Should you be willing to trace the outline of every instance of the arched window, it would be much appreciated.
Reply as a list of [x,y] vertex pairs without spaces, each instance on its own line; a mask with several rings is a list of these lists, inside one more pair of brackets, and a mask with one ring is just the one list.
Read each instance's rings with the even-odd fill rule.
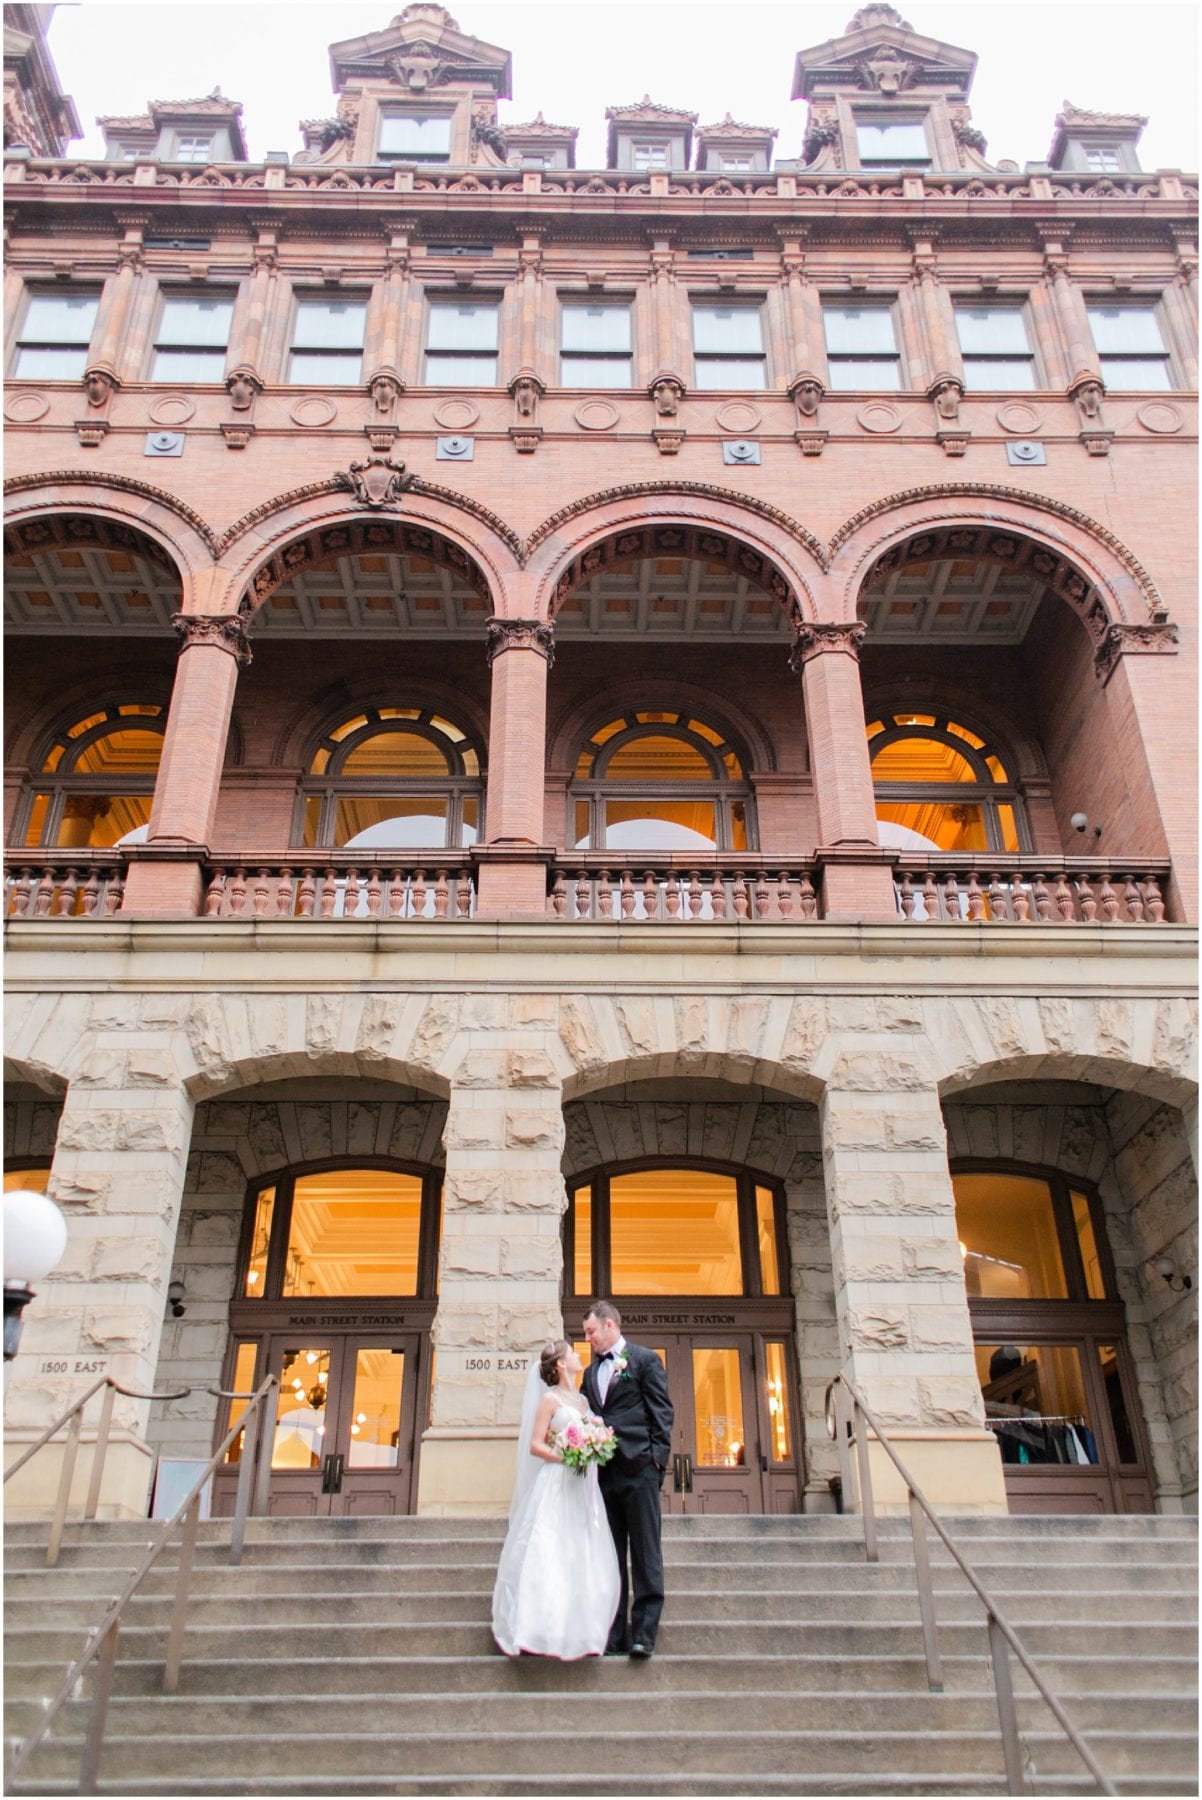
[[127,703],[95,710],[57,734],[49,747],[34,778],[22,839],[25,844],[68,848],[105,847],[145,840],[165,727],[166,707],[154,704]]
[[576,849],[745,850],[752,848],[751,792],[741,756],[720,731],[682,711],[633,711],[610,719],[593,733],[579,755],[570,795],[569,838]]
[[883,714],[867,725],[881,844],[890,848],[953,852],[1018,851],[1025,847],[1025,826],[1020,813],[1018,791],[994,745],[964,725],[934,713]]
[[358,712],[325,735],[312,755],[303,783],[299,824],[300,842],[306,847],[377,848],[455,848],[475,844],[481,821],[480,757],[464,730],[427,709],[382,707]]

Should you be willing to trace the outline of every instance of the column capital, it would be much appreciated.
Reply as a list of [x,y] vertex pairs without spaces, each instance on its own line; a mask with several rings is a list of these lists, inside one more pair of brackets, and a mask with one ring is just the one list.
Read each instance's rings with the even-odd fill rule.
[[241,667],[249,666],[252,660],[245,617],[238,614],[214,615],[186,614],[174,614],[172,622],[178,636],[180,654],[196,645],[215,647],[230,654]]
[[497,656],[511,649],[532,649],[542,656],[550,669],[554,661],[554,625],[549,621],[514,619],[491,619],[487,627],[486,656],[490,667]]
[[1111,676],[1120,658],[1132,655],[1172,655],[1178,652],[1178,630],[1175,622],[1163,620],[1138,623],[1112,623],[1107,626],[1102,640],[1095,653],[1095,670],[1104,682]]
[[863,621],[848,622],[802,622],[797,625],[789,660],[789,667],[796,672],[815,657],[823,654],[840,653],[849,656],[858,664],[860,649],[868,627]]

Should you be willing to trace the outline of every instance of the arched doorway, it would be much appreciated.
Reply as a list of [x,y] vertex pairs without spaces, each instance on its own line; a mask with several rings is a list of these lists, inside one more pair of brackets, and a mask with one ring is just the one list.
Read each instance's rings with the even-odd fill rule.
[[565,1322],[578,1337],[589,1302],[600,1294],[612,1297],[622,1312],[624,1331],[657,1352],[665,1364],[676,1411],[672,1463],[662,1496],[666,1513],[786,1513],[800,1510],[802,1482],[792,1304],[790,1300],[783,1189],[777,1180],[744,1167],[702,1160],[654,1158],[634,1164],[602,1166],[570,1182],[565,1227]]
[[[418,1439],[426,1418],[430,1381],[430,1336],[436,1301],[442,1175],[435,1169],[372,1156],[293,1165],[252,1181],[248,1188],[222,1387],[245,1396],[270,1373],[280,1382],[279,1414],[273,1441],[269,1511],[274,1515],[324,1516],[409,1513],[416,1501]],[[215,1510],[232,1511],[240,1439],[215,1483]],[[234,1399],[217,1427],[222,1436],[237,1419],[243,1404]]]

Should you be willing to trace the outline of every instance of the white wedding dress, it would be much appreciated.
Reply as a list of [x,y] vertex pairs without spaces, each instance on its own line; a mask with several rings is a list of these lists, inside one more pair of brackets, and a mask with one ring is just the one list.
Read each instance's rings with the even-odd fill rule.
[[[493,1596],[492,1627],[497,1644],[510,1657],[525,1652],[569,1661],[604,1653],[610,1626],[617,1610],[620,1588],[618,1564],[594,1465],[581,1475],[564,1465],[530,1457],[528,1428],[519,1438],[519,1469],[508,1534],[501,1554]],[[580,1409],[562,1402],[552,1415],[550,1431],[558,1431],[581,1416]],[[535,1471],[531,1480],[520,1462],[523,1455]]]

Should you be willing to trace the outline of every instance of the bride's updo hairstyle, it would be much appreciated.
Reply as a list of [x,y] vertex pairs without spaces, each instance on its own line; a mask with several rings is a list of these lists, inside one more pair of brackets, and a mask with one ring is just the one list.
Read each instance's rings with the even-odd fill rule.
[[559,1382],[558,1364],[571,1347],[567,1340],[558,1340],[547,1345],[541,1353],[540,1364],[540,1377],[548,1387],[556,1387]]

